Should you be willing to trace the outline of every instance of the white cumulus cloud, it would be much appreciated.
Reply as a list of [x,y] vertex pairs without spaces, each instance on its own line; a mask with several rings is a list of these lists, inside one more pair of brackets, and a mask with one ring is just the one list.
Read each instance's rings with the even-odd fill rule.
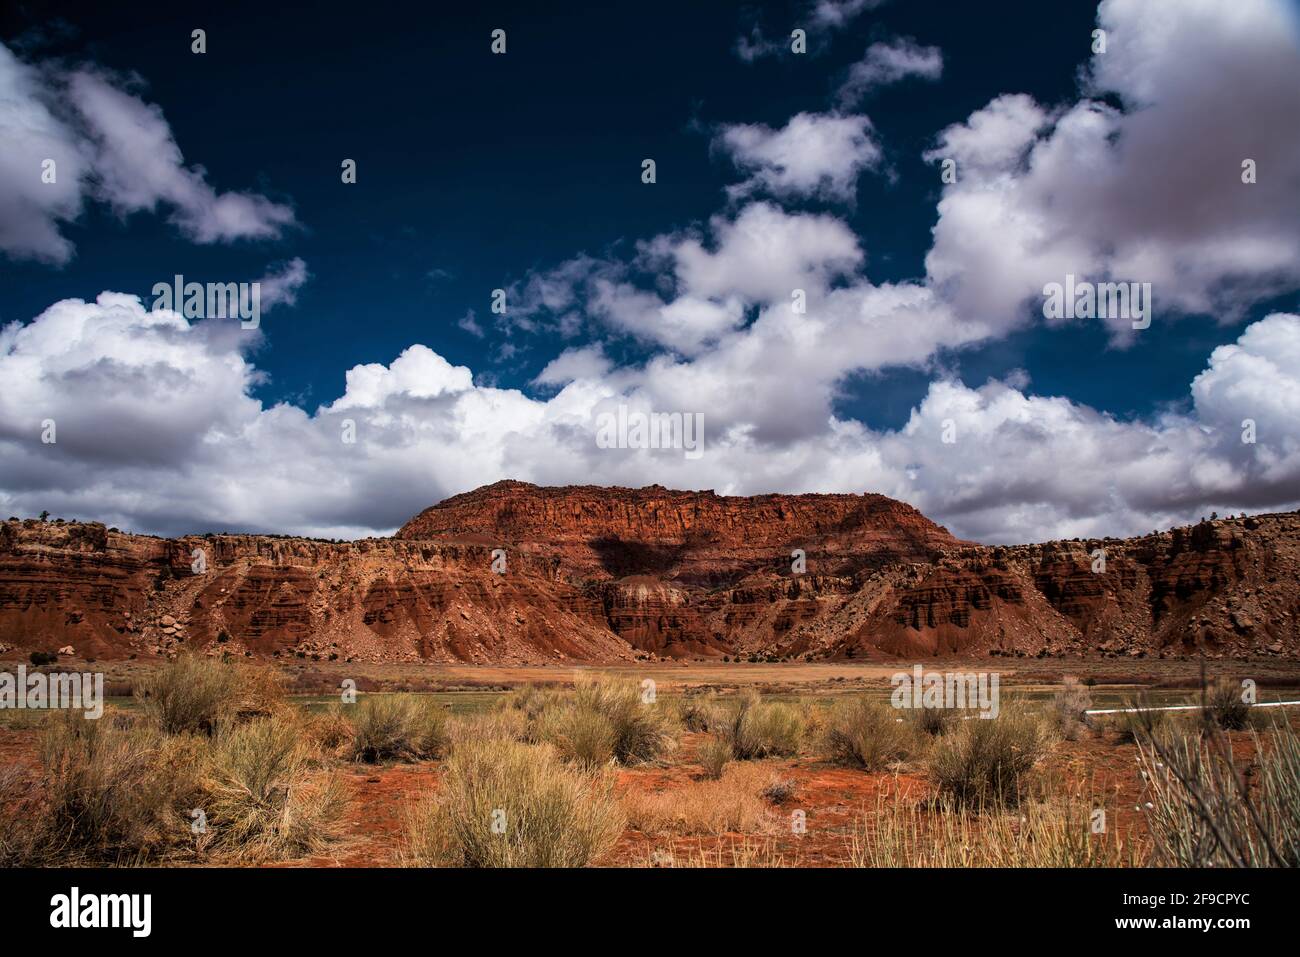
[[869,118],[859,115],[798,113],[782,129],[775,129],[759,124],[736,124],[723,127],[714,142],[748,178],[727,190],[732,197],[743,197],[762,191],[778,197],[815,197],[852,203],[855,196],[857,180],[863,172],[877,167],[883,157]]
[[[188,239],[203,244],[276,237],[297,221],[291,208],[254,192],[217,192],[201,167],[187,165],[160,108],[137,97],[91,66],[69,70],[54,64],[39,66],[22,62],[7,48],[0,44],[0,178],[0,249],[13,259],[33,259],[61,266],[72,258],[75,249],[62,233],[61,226],[77,220],[88,201],[104,202],[121,216],[162,209]],[[46,173],[45,160],[54,160],[54,182]]]
[[[926,264],[928,274],[962,312],[1008,328],[1026,320],[1045,285],[1073,274],[1080,280],[1150,282],[1157,311],[1217,314],[1226,320],[1238,319],[1244,306],[1300,284],[1300,84],[1300,28],[1295,8],[1274,0],[1104,0],[1097,19],[1107,35],[1107,51],[1095,54],[1085,75],[1087,98],[1059,108],[1047,108],[1022,95],[1003,96],[942,133],[927,159],[955,159],[957,181],[945,187]],[[1255,162],[1258,182],[1243,183],[1243,162]],[[1115,335],[1126,335],[1127,317],[1108,317]]]

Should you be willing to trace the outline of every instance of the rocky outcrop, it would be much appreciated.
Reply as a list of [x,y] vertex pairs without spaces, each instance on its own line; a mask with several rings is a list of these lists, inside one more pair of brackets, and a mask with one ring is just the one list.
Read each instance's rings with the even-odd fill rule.
[[495,545],[512,544],[555,561],[557,573],[565,578],[600,581],[647,574],[707,588],[731,584],[757,571],[789,568],[793,549],[799,548],[827,570],[846,573],[891,562],[926,562],[961,542],[910,506],[881,495],[779,495],[728,497],[705,492],[674,491],[658,486],[634,489],[587,486],[547,488],[505,480],[446,500],[420,513],[397,532],[398,540],[460,539]]
[[663,489],[545,488],[504,481],[442,502],[413,518],[394,538],[336,542],[272,536],[226,535],[168,539],[126,534],[97,525],[12,520],[0,526],[0,651],[75,649],[81,657],[167,656],[184,647],[245,656],[357,660],[502,662],[609,661],[651,657],[875,657],[965,655],[1300,656],[1300,513],[1212,521],[1138,538],[987,547],[960,541],[909,506],[878,495],[774,495],[743,498]]
[[89,657],[174,654],[182,646],[252,656],[369,660],[518,662],[631,658],[634,650],[606,628],[601,605],[574,586],[553,581],[547,570],[518,555],[505,574],[493,573],[491,550],[481,545],[376,539],[342,543],[260,536],[205,536],[169,540],[123,534],[93,525],[28,522],[0,525],[0,643],[22,650],[72,644]]
[[965,548],[947,557],[888,602],[889,616],[869,616],[842,652],[880,650],[904,655],[955,651],[1023,656],[1060,654],[1147,657],[1299,655],[1300,646],[1300,514],[1290,513],[1211,521],[1133,539],[1060,542],[1000,548]]

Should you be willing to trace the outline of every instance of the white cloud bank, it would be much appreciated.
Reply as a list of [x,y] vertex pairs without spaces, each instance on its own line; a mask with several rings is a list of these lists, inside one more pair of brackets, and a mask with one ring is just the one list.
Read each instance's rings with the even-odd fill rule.
[[[173,312],[149,312],[136,297],[106,292],[95,302],[60,301],[27,325],[10,324],[0,334],[0,508],[12,513],[94,518],[138,530],[256,529],[345,536],[390,530],[433,500],[508,476],[544,483],[663,484],[733,493],[877,490],[910,501],[966,536],[995,542],[1142,531],[1217,510],[1295,507],[1300,491],[1300,315],[1274,314],[1248,327],[1235,344],[1216,349],[1191,387],[1190,412],[1145,422],[1123,422],[1062,398],[1029,395],[1001,381],[975,388],[937,380],[901,430],[879,432],[829,414],[830,392],[818,386],[838,377],[832,346],[856,326],[867,340],[872,319],[924,307],[919,289],[858,289],[849,312],[830,307],[819,328],[785,321],[780,308],[764,312],[757,330],[689,366],[657,360],[638,370],[612,370],[599,350],[575,350],[552,363],[543,381],[566,385],[549,400],[475,384],[470,369],[451,364],[426,346],[412,345],[392,362],[349,369],[341,396],[311,412],[285,403],[268,407],[250,395],[260,375],[247,356],[257,337],[219,319],[190,323]],[[675,451],[600,449],[595,442],[596,415],[622,403],[639,410],[705,412],[705,452],[697,461]],[[735,391],[736,372],[745,381],[761,376],[772,390]],[[1241,422],[1255,421],[1256,443],[1243,443]],[[56,424],[55,443],[41,441],[46,419]],[[942,441],[950,421],[954,443]]]

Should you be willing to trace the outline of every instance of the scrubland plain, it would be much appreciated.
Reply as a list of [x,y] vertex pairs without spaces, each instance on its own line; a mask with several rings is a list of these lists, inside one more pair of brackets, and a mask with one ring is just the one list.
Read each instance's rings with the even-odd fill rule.
[[[1300,746],[1295,709],[1247,707],[1236,672],[1205,679],[1188,663],[1151,663],[1125,680],[1108,662],[1080,666],[1081,678],[1060,673],[1061,662],[1033,663],[1005,676],[997,718],[981,719],[976,712],[892,707],[889,675],[907,668],[897,664],[758,665],[672,664],[617,669],[371,668],[353,702],[329,666],[295,669],[184,655],[169,663],[116,665],[104,718],[86,721],[78,712],[0,711],[0,863],[7,865],[171,865],[487,867],[1010,866],[1279,866],[1300,864]],[[1294,698],[1300,677],[1276,663],[1256,670],[1260,702]],[[1179,702],[1195,705],[1190,710],[1092,716],[1096,708]]]

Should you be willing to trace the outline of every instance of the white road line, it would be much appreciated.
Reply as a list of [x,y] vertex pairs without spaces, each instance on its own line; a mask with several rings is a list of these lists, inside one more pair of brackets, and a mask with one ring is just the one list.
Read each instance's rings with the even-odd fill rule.
[[[1203,705],[1163,706],[1140,708],[1096,709],[1083,712],[1090,715],[1117,714],[1122,713],[1126,714],[1156,711],[1202,711]],[[1265,702],[1251,705],[1252,708],[1260,708],[1294,706],[1300,705],[1300,701],[1284,701],[1280,702]]]

